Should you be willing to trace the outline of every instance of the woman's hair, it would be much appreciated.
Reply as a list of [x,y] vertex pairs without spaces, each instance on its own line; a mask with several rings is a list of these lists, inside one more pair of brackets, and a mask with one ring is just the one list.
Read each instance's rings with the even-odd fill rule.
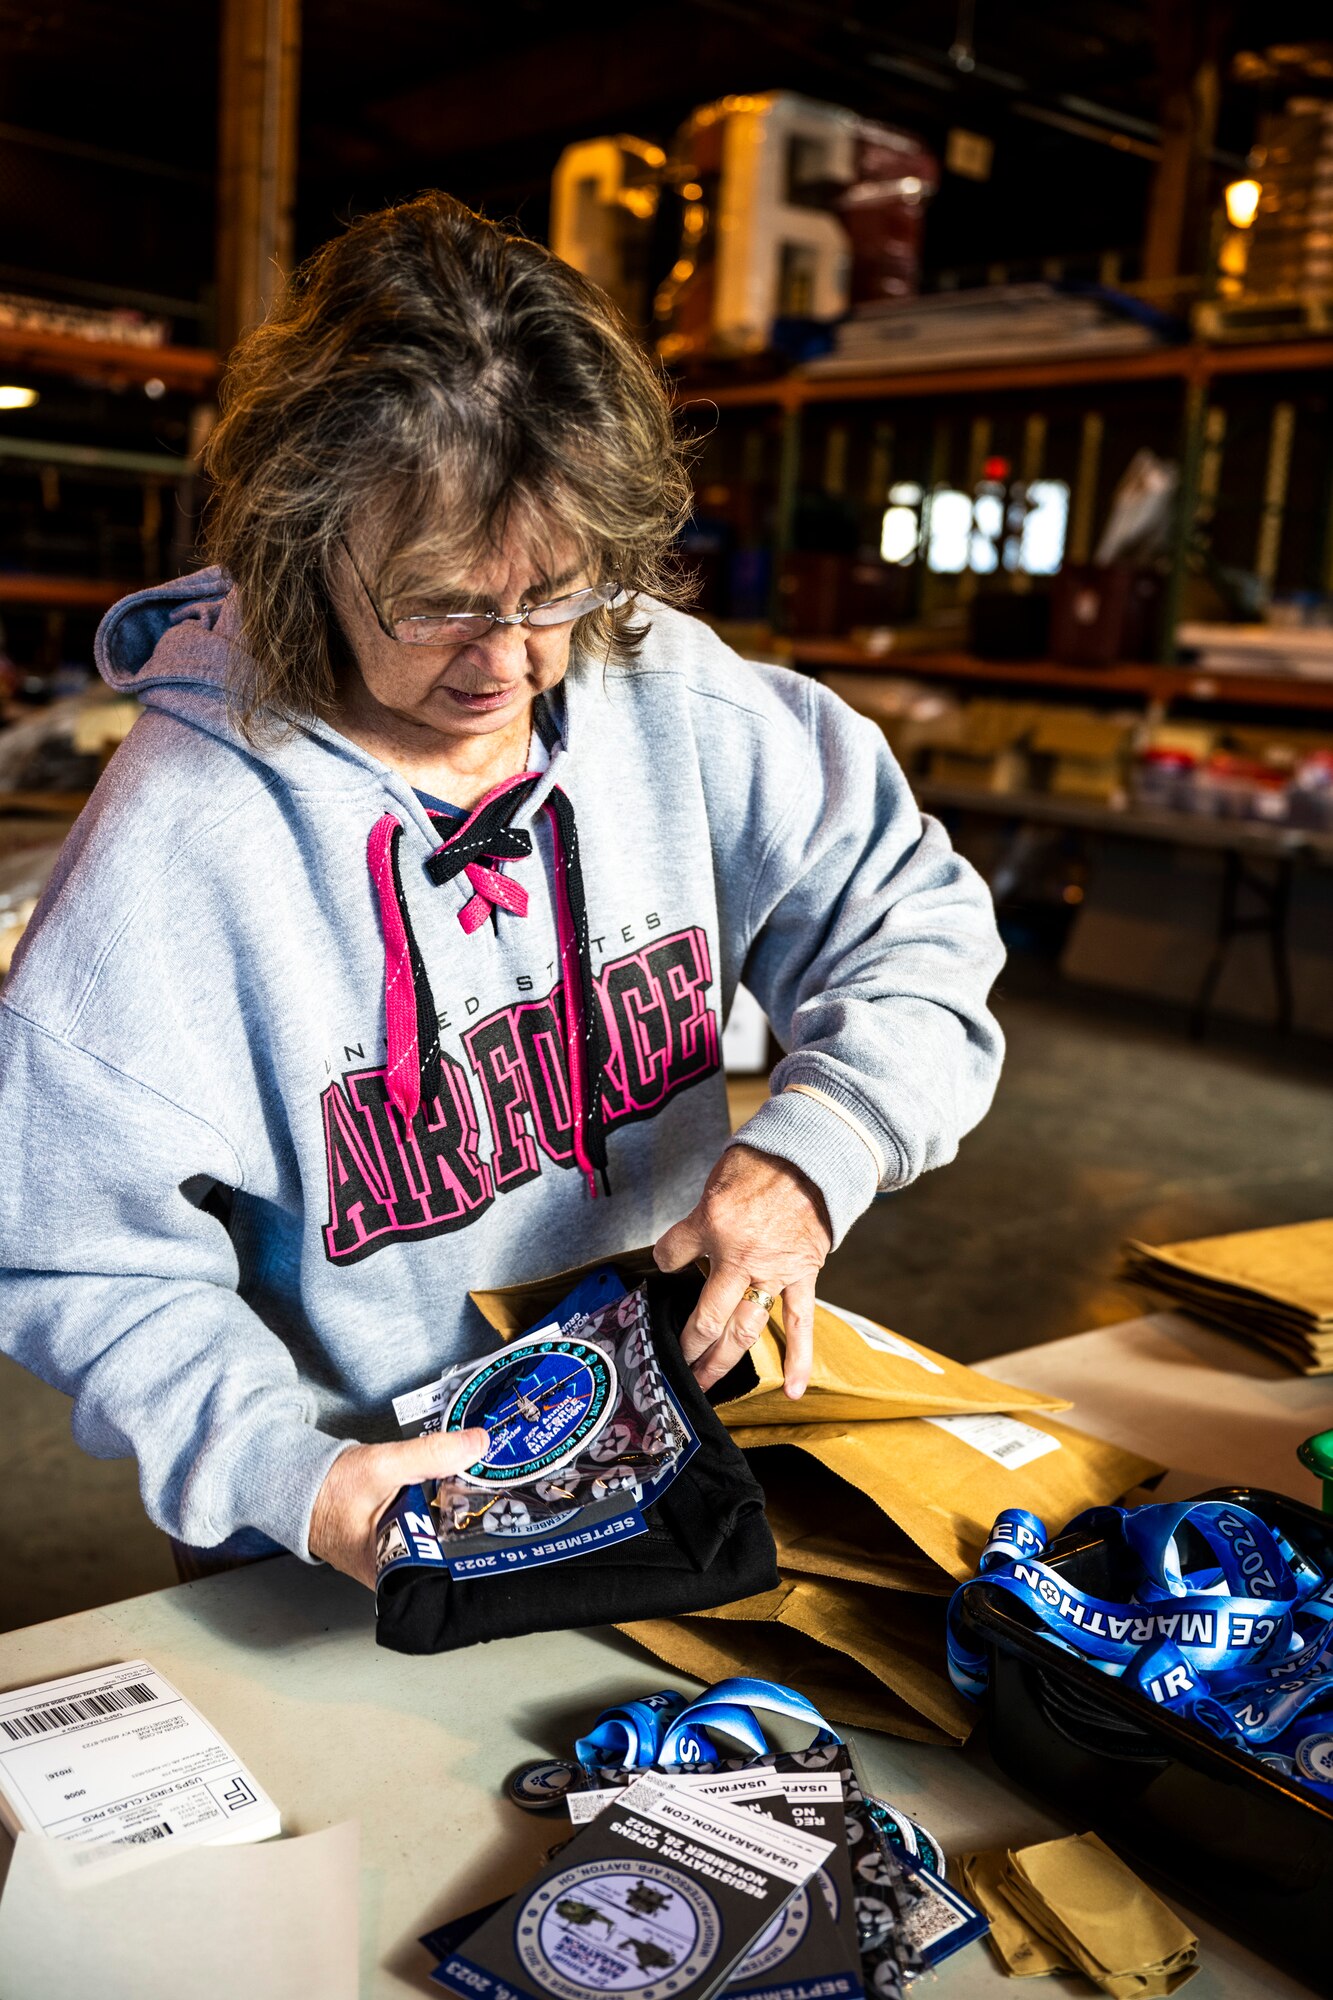
[[[351,542],[361,571],[382,606],[463,577],[516,527],[552,577],[556,553],[584,564],[588,574],[679,603],[687,596],[672,550],[688,510],[691,493],[662,378],[609,298],[547,249],[480,216],[444,193],[432,192],[358,220],[298,268],[268,314],[234,349],[221,389],[221,416],[204,454],[213,487],[206,541],[238,588],[244,651],[231,694],[242,726],[328,713],[336,705],[339,646],[329,591],[340,542]],[[630,604],[592,614],[576,628],[582,646],[630,655],[648,630]]]

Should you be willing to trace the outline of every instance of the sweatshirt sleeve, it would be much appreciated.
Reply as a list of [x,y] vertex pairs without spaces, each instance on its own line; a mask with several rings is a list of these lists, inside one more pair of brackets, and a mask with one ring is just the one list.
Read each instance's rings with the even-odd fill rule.
[[157,1526],[186,1544],[212,1546],[242,1527],[255,1527],[307,1560],[310,1510],[329,1467],[346,1444],[315,1429],[315,1409],[285,1346],[237,1294],[237,1265],[228,1232],[205,1198],[215,1185],[239,1186],[241,1167],[225,1137],[203,1118],[0,1003],[0,1236],[9,1251],[0,1278],[0,1346],[18,1362],[73,1397],[72,1429],[76,1442],[94,1457],[136,1456],[144,1507]]
[[983,1117],[995,1090],[1003,1053],[1002,1033],[985,1003],[1003,960],[989,889],[935,821],[922,817],[880,730],[825,690],[811,683],[805,770],[791,770],[791,799],[757,865],[746,933],[753,939],[742,974],[789,1052],[773,1071],[771,1097],[733,1139],[794,1163],[822,1189],[837,1243],[879,1189],[894,1189],[954,1157],[961,1138]]

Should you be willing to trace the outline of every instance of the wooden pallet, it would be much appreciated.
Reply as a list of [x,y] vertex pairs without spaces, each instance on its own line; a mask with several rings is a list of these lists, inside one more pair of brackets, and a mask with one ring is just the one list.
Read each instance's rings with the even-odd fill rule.
[[1297,294],[1271,294],[1233,300],[1199,301],[1194,310],[1194,330],[1202,340],[1220,343],[1258,342],[1303,339],[1333,333],[1333,293],[1304,292]]

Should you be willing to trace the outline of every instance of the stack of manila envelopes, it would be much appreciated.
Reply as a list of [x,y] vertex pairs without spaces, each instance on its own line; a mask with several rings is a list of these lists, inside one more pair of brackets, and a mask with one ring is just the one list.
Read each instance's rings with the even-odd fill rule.
[[1093,1833],[1017,1849],[965,1856],[956,1865],[963,1892],[990,1918],[990,1946],[1011,1976],[1023,1977],[1076,1970],[1115,2000],[1162,2000],[1188,1981],[1198,1968],[1197,1938],[1166,1904]]
[[751,1673],[799,1686],[832,1719],[934,1743],[966,1737],[975,1718],[947,1679],[944,1624],[948,1595],[974,1572],[997,1515],[1008,1507],[1026,1507],[1055,1532],[1083,1508],[1112,1501],[1161,1470],[1155,1463],[1062,1425],[1048,1413],[1069,1404],[998,1382],[857,1316],[823,1304],[816,1309],[814,1370],[806,1395],[794,1403],[782,1391],[783,1339],[780,1305],[717,1408],[764,1486],[781,1569],[778,1589],[702,1615],[635,1623],[622,1628],[674,1668],[706,1681]]
[[1157,1246],[1131,1240],[1124,1245],[1125,1276],[1230,1332],[1271,1350],[1303,1374],[1316,1375],[1333,1372],[1333,1218]]

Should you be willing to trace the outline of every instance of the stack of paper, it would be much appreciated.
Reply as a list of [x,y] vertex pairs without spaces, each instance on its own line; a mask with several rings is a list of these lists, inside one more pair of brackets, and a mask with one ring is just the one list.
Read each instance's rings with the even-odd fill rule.
[[1249,625],[1196,623],[1182,623],[1175,632],[1178,645],[1197,653],[1197,666],[1207,672],[1247,675],[1271,675],[1323,680],[1333,678],[1333,627],[1254,624]]
[[[661,1999],[686,2000],[692,1973],[707,1976],[707,2000],[810,2000],[871,1994],[894,2000],[910,1981],[984,1935],[987,1920],[925,1860],[915,1837],[909,1850],[894,1844],[886,1820],[930,1843],[930,1837],[892,1809],[868,1802],[857,1778],[853,1746],[829,1741],[798,1753],[769,1753],[740,1767],[641,1774],[612,1767],[590,1774],[592,1782],[565,1795],[575,1840],[550,1849],[547,1873],[532,1890],[451,1919],[419,1940],[438,1962],[432,1979],[458,1995],[499,1994],[491,1954],[500,1940],[517,1939],[526,1972],[522,1994],[566,2000],[596,1991],[641,1990],[647,1982]],[[739,1856],[750,1865],[751,1907],[731,1926],[724,1908],[709,1967],[677,1958],[681,1933],[670,1912],[697,1868],[713,1883],[725,1883]],[[759,1897],[764,1860],[749,1837],[780,1844],[787,1828],[814,1837],[827,1849],[823,1859],[766,1925]],[[542,1953],[523,1955],[522,1940],[545,1930]],[[636,1853],[631,1864],[616,1864],[628,1829]],[[663,1975],[659,1983],[634,1976],[650,1968]],[[594,1837],[599,1827],[611,1839],[609,1848]],[[647,1937],[635,1919],[649,1919]]]
[[1159,1246],[1131,1240],[1124,1247],[1125,1275],[1234,1334],[1269,1348],[1302,1373],[1315,1375],[1333,1372],[1333,1218]]
[[969,1734],[976,1713],[947,1680],[944,1631],[947,1600],[956,1584],[973,1575],[997,1515],[1006,1508],[1025,1507],[1056,1530],[1088,1506],[1111,1502],[1160,1469],[1150,1461],[1060,1424],[1046,1413],[1066,1403],[996,1381],[853,1313],[820,1303],[816,1308],[813,1374],[806,1395],[795,1403],[783,1393],[783,1338],[779,1306],[719,1411],[764,1488],[781,1573],[779,1587],[708,1613],[636,1623],[623,1628],[658,1657],[707,1683],[750,1673],[801,1687],[829,1718],[928,1742],[958,1742]]
[[958,1869],[966,1894],[989,1916],[991,1946],[1010,1975],[1025,1976],[1077,1970],[1116,2000],[1153,2000],[1173,1993],[1197,1971],[1197,1940],[1176,1915],[1093,1834],[1089,1833],[1016,1850],[963,1857]]
[[1105,297],[1076,297],[1042,281],[943,293],[889,302],[857,313],[836,327],[834,352],[804,364],[799,372],[813,377],[888,369],[896,371],[986,364],[1147,349],[1159,344],[1158,332],[1140,319],[1114,310]]
[[279,1811],[247,1768],[200,1713],[146,1661],[137,1659],[0,1694],[0,1822],[10,1834],[33,1833],[61,1843],[152,1844],[160,1851],[201,1842],[215,1845],[267,1840],[282,1829]]

